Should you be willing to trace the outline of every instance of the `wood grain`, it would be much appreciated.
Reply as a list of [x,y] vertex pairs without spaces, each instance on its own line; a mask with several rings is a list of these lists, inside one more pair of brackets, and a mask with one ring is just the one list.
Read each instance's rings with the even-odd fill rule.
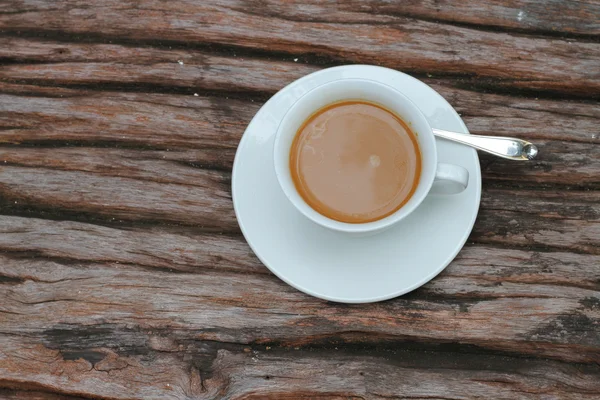
[[322,19],[324,13],[328,19],[338,22],[392,21],[391,17],[406,17],[433,21],[438,23],[459,24],[477,29],[500,30],[510,32],[527,32],[544,35],[557,36],[580,35],[584,37],[593,37],[600,33],[600,24],[597,18],[600,8],[596,2],[578,1],[567,2],[557,1],[547,1],[543,3],[526,0],[500,2],[492,1],[468,1],[454,2],[416,1],[399,3],[376,0],[369,1],[347,1],[340,4],[327,3],[316,1],[307,1],[300,5],[275,1],[263,2],[268,8],[270,13],[289,18],[302,18],[308,21]]
[[[234,151],[245,127],[259,107],[259,103],[252,100],[227,99],[218,97],[106,92],[97,93],[80,90],[72,90],[61,98],[50,98],[37,91],[38,87],[32,86],[27,89],[36,93],[36,97],[1,93],[3,117],[0,121],[0,126],[4,125],[0,141],[7,143],[23,143],[31,146],[69,144],[75,146],[129,147],[139,146],[149,150],[161,150],[149,158],[167,157],[172,161],[176,156],[166,154],[166,150],[182,152],[181,161],[193,159],[196,164],[211,166],[217,169],[227,169],[231,167]],[[514,163],[484,156],[483,168],[486,178],[502,180],[516,180],[535,183],[576,184],[583,187],[598,187],[600,183],[600,138],[597,127],[600,117],[598,107],[585,103],[514,99],[509,96],[489,95],[444,86],[439,84],[433,85],[461,112],[472,133],[490,135],[507,135],[521,137],[535,141],[541,149],[539,158],[528,164]],[[0,90],[17,90],[23,85],[4,85]],[[485,99],[486,109],[477,106]],[[5,154],[8,157],[20,157],[16,154]],[[231,76],[232,83],[239,77]]]
[[[62,218],[73,218],[110,224],[129,222],[150,224],[165,223],[189,226],[204,231],[239,232],[232,208],[228,172],[197,170],[182,175],[177,172],[182,166],[176,163],[174,169],[170,170],[171,162],[138,163],[133,171],[135,179],[125,175],[128,171],[117,164],[111,168],[101,168],[100,159],[91,160],[97,164],[83,164],[84,171],[66,171],[60,168],[51,169],[47,167],[33,168],[29,166],[5,166],[0,168],[0,185],[5,213],[29,216],[42,216],[63,213]],[[488,243],[524,246],[541,246],[595,254],[600,254],[600,230],[598,194],[561,196],[554,196],[534,191],[511,191],[497,190],[483,196],[479,218],[471,239]],[[177,175],[181,183],[163,183],[171,175]],[[148,180],[144,175],[152,174],[155,169],[161,170]],[[78,168],[77,163],[70,163],[69,168]],[[66,155],[78,153],[69,151]],[[189,218],[190,212],[195,218]]]
[[[430,20],[439,23],[472,25],[478,29],[502,29],[508,31],[519,31],[556,36],[572,34],[590,37],[600,34],[600,26],[596,17],[600,9],[596,2],[579,0],[567,2],[553,0],[542,3],[529,0],[515,0],[503,2],[491,1],[436,2],[427,0],[410,2],[401,4],[378,0],[356,1],[346,1],[342,3],[334,3],[309,0],[302,3],[270,1],[263,0],[259,2],[239,1],[219,2],[223,7],[236,7],[239,11],[252,12],[252,5],[259,6],[263,14],[309,22],[327,20],[341,23],[384,22],[393,21],[393,17],[405,17],[417,19]],[[0,10],[12,13],[21,13],[35,11],[70,10],[77,2],[47,3],[17,0],[8,0],[2,3]],[[171,9],[185,8],[186,2],[171,3]],[[155,9],[155,3],[147,7]]]
[[331,22],[326,19],[313,22],[272,13],[259,2],[224,1],[205,3],[147,1],[133,6],[113,1],[103,1],[104,7],[90,8],[83,1],[53,1],[53,7],[47,7],[44,2],[13,3],[14,12],[0,16],[0,28],[17,36],[24,32],[39,33],[71,39],[74,35],[86,35],[108,41],[172,41],[181,46],[215,44],[264,52],[275,51],[292,57],[304,54],[325,58],[331,62],[381,64],[407,71],[426,71],[433,74],[449,74],[487,78],[501,81],[500,85],[597,98],[600,91],[598,43],[495,32],[404,17],[389,17],[387,21]]
[[[97,395],[124,399],[133,398],[164,399],[192,398],[203,399],[229,398],[244,399],[358,399],[421,398],[463,399],[468,397],[523,398],[542,398],[568,392],[572,395],[564,398],[594,399],[598,393],[598,384],[594,380],[598,367],[577,365],[561,365],[555,362],[520,359],[496,356],[482,356],[476,363],[468,356],[446,352],[421,352],[408,348],[401,348],[391,351],[372,349],[343,350],[331,347],[326,349],[272,349],[267,346],[246,347],[231,345],[227,349],[217,350],[209,343],[165,340],[157,331],[144,332],[128,332],[132,341],[129,355],[118,355],[108,348],[99,348],[92,352],[78,351],[76,343],[62,343],[74,347],[61,351],[20,343],[9,337],[2,337],[2,353],[12,355],[10,368],[23,370],[62,371],[62,380],[49,372],[39,373],[38,380],[43,383],[28,387],[21,376],[14,374],[16,388],[32,389],[51,394],[57,392],[78,395],[110,373],[112,385],[97,389]],[[122,337],[128,333],[109,327],[99,330],[82,328],[81,334],[91,335],[93,340]],[[341,379],[346,383],[343,391],[332,389]],[[195,358],[181,357],[184,350]],[[21,359],[22,354],[33,362],[27,363]],[[140,350],[147,353],[141,356],[134,353]],[[79,353],[86,356],[75,359]]]
[[[527,393],[537,386],[537,394],[569,393],[575,398],[593,398],[598,395],[597,365],[567,364],[546,360],[530,360],[505,354],[483,353],[480,347],[464,347],[471,342],[494,349],[539,354],[577,362],[596,361],[599,353],[588,346],[597,342],[598,298],[593,295],[599,278],[596,266],[600,259],[566,253],[536,254],[520,251],[510,253],[494,248],[466,247],[457,261],[436,280],[406,299],[366,306],[349,306],[328,304],[305,296],[274,278],[240,272],[207,273],[201,268],[192,273],[171,273],[123,263],[87,263],[68,259],[9,255],[2,258],[2,325],[0,353],[0,370],[9,388],[115,398],[230,398],[261,396],[304,398],[339,396],[369,398],[432,394],[444,389],[444,398],[461,398],[459,392],[471,388],[503,398]],[[452,335],[463,335],[466,329],[479,338],[456,346],[439,345],[430,335],[440,335],[441,343],[453,340]],[[517,335],[514,348],[496,336],[500,334]],[[520,335],[515,324],[529,329]],[[343,393],[335,382],[344,381]]]
[[[146,327],[167,326],[193,332],[195,337],[224,342],[267,342],[310,343],[316,339],[350,335],[349,340],[411,339],[421,341],[461,342],[495,350],[530,352],[572,361],[594,361],[600,354],[595,346],[600,337],[594,331],[599,322],[595,304],[598,300],[598,256],[533,253],[514,251],[509,255],[485,246],[467,250],[446,273],[429,286],[404,299],[370,306],[322,306],[323,302],[306,296],[269,275],[265,276],[260,264],[245,247],[241,237],[215,240],[202,235],[166,233],[157,228],[141,232],[89,225],[75,222],[57,222],[16,217],[4,217],[2,230],[5,241],[1,248],[10,255],[2,274],[15,283],[6,287],[3,309],[7,314],[3,327],[6,332],[28,332],[37,327],[60,325],[62,320],[74,324],[85,324],[90,315],[115,324],[133,323]],[[19,255],[27,256],[28,243],[36,243],[37,256],[55,261],[26,263]],[[566,283],[562,263],[581,270]],[[532,271],[547,276],[550,282],[521,283],[530,281]],[[495,254],[493,268],[477,267],[490,254]],[[565,324],[580,326],[582,333],[564,331],[556,327]],[[79,291],[67,290],[73,279]],[[215,319],[216,314],[229,317]],[[358,331],[360,338],[351,338]],[[50,276],[43,268],[52,270]]]
[[[118,392],[118,398],[192,398],[205,399],[226,398],[249,399],[382,399],[408,395],[412,398],[428,398],[442,391],[445,395],[436,398],[455,399],[466,398],[465,392],[473,389],[476,396],[494,395],[498,398],[533,398],[552,395],[567,390],[578,398],[591,399],[599,393],[597,383],[593,380],[598,367],[580,366],[563,366],[555,362],[512,359],[508,357],[484,356],[475,364],[469,357],[443,352],[420,353],[409,348],[390,351],[374,349],[357,350],[327,349],[272,349],[267,346],[244,347],[232,345],[226,350],[217,350],[208,343],[164,340],[158,332],[132,332],[133,346],[148,344],[150,348],[131,347],[131,355],[118,355],[106,347],[91,352],[79,352],[74,342],[71,352],[45,349],[40,346],[25,346],[15,349],[14,340],[3,338],[3,349],[20,350],[19,354],[34,360],[34,365],[27,365],[19,357],[12,357],[13,367],[23,369],[34,367],[62,371],[63,383],[50,373],[40,374],[39,379],[43,384],[34,387],[16,383],[15,387],[77,395],[110,373],[113,385],[97,392],[99,396],[112,396]],[[123,333],[109,329],[88,332],[95,340],[112,336],[122,337]],[[335,382],[342,379],[347,383],[343,392],[331,389]],[[182,358],[180,348],[194,354],[194,360]],[[137,391],[129,383],[133,380],[145,390]],[[136,350],[148,351],[145,356],[135,355]],[[73,359],[78,352],[87,358]]]
[[[203,160],[187,160],[179,158],[186,153],[146,151],[76,148],[67,149],[24,149],[18,152],[10,149],[0,153],[0,186],[5,212],[19,215],[40,216],[63,213],[62,218],[68,217],[111,224],[127,221],[150,224],[166,223],[190,226],[207,231],[239,232],[232,209],[228,172],[193,168],[188,165],[202,165]],[[598,196],[597,192],[563,195],[553,192],[495,190],[486,191],[482,200],[480,216],[471,239],[522,246],[534,245],[555,247],[598,254],[600,235]],[[170,160],[165,158],[159,154],[169,154]]]
[[[378,0],[337,2],[222,1],[157,1],[8,0],[0,3],[0,399],[461,399],[478,398],[591,399],[600,398],[600,68],[600,6],[594,1],[526,0],[443,2],[425,0],[397,3]],[[458,110],[472,134],[518,136],[538,143],[541,155],[532,163],[515,163],[481,155],[483,189],[479,217],[466,245],[449,267],[423,287],[400,298],[377,304],[349,305],[330,303],[304,295],[273,276],[252,253],[239,230],[231,202],[231,169],[237,145],[249,121],[268,97],[298,78],[322,68],[347,63],[371,63],[410,72],[440,93]]]

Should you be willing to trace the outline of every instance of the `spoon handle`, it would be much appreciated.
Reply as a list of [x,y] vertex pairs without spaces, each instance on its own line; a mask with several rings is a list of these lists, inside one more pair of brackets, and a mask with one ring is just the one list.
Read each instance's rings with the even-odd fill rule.
[[433,128],[434,136],[467,145],[486,152],[508,159],[515,160],[530,160],[536,157],[538,150],[536,146],[529,142],[524,140],[514,138],[472,135],[442,130]]

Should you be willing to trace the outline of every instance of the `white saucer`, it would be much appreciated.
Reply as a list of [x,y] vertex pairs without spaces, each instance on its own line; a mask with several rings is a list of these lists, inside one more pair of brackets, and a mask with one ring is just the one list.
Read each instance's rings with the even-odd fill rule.
[[454,131],[468,133],[467,128],[453,108],[434,90],[422,82],[398,71],[374,66],[355,65],[332,68],[316,72],[292,83],[273,96],[259,111],[248,126],[238,147],[233,168],[232,185],[233,202],[237,218],[244,236],[259,259],[278,277],[292,286],[308,294],[331,301],[357,303],[381,301],[404,294],[426,283],[443,270],[454,258],[466,242],[476,218],[480,201],[481,181],[479,161],[475,149],[441,140],[437,141],[440,162],[461,165],[470,172],[469,187],[459,195],[438,197],[430,196],[408,217],[396,226],[382,233],[367,237],[354,237],[330,231],[315,224],[299,213],[289,202],[280,188],[274,172],[273,159],[274,135],[281,119],[290,106],[303,94],[318,85],[340,78],[364,78],[382,82],[401,90],[418,106],[428,119],[432,127]]

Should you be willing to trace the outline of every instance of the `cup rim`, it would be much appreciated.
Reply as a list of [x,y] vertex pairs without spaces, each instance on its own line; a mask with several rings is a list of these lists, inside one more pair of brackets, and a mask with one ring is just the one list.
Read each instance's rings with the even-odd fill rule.
[[[376,221],[361,223],[350,223],[338,221],[321,214],[308,205],[292,184],[292,194],[286,181],[288,178],[283,176],[289,171],[289,162],[284,166],[278,162],[283,135],[283,130],[289,122],[295,111],[317,93],[333,85],[346,84],[352,82],[362,82],[392,92],[400,98],[412,109],[411,113],[425,124],[428,132],[420,132],[428,136],[434,147],[428,156],[428,164],[437,165],[437,149],[431,126],[425,116],[415,103],[399,90],[387,84],[369,79],[359,78],[342,78],[326,82],[309,90],[298,98],[286,111],[279,124],[276,131],[273,150],[274,154],[274,164],[276,176],[280,187],[291,204],[308,219],[321,226],[335,231],[347,233],[368,233],[383,230],[399,222],[415,210],[423,201],[429,192],[433,184],[434,178],[434,173],[425,182],[421,177],[418,186],[425,185],[425,189],[421,191],[418,199],[416,191],[408,202],[393,213]],[[393,108],[385,104],[380,104],[393,113],[398,114]],[[312,109],[311,115],[326,106],[316,107]],[[340,99],[327,104],[344,101],[346,99]],[[419,151],[422,151],[421,143],[419,143]],[[298,131],[294,130],[294,137]],[[289,160],[289,153],[285,159]],[[299,201],[303,206],[299,206]],[[422,164],[424,159],[422,155]],[[417,135],[420,139],[421,135]]]

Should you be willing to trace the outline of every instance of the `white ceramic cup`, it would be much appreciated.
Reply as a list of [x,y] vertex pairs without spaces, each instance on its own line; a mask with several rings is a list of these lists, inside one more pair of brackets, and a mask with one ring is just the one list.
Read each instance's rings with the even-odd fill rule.
[[[372,233],[382,231],[401,221],[416,209],[430,192],[447,195],[460,193],[467,187],[469,176],[467,169],[457,165],[438,163],[436,143],[431,127],[426,118],[416,105],[399,91],[385,84],[365,79],[340,79],[323,84],[309,91],[298,99],[286,113],[277,130],[274,145],[274,167],[280,185],[287,198],[302,214],[317,224],[336,231],[359,234]],[[408,202],[391,215],[376,221],[364,223],[346,223],[334,220],[319,213],[307,204],[296,189],[289,168],[290,151],[293,140],[302,124],[317,111],[326,106],[344,100],[361,100],[377,104],[393,112],[411,127],[417,138],[422,161],[421,175],[416,190]],[[436,184],[433,191],[434,180]]]

